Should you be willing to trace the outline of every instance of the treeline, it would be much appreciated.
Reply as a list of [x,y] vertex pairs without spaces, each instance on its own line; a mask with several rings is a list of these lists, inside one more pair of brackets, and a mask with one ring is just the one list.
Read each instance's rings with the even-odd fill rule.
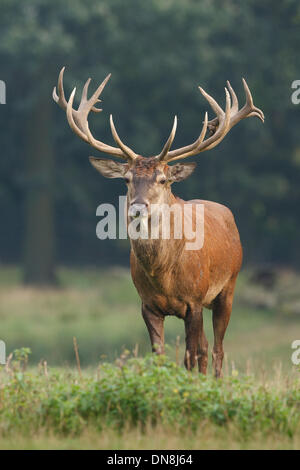
[[6,83],[6,104],[0,106],[0,209],[1,213],[0,262],[23,263],[25,282],[55,282],[55,268],[57,264],[115,264],[128,262],[128,242],[120,240],[100,241],[96,238],[96,207],[102,202],[117,203],[119,195],[126,193],[123,182],[101,178],[92,168],[87,159],[92,150],[71,133],[63,112],[53,101],[51,96],[60,68],[66,64],[65,86],[68,97],[75,84],[79,100],[81,86],[90,75],[93,79],[91,90],[111,71],[112,77],[103,94],[103,112],[92,117],[91,124],[94,133],[99,139],[112,144],[108,117],[112,113],[123,140],[138,153],[149,155],[157,153],[169,132],[174,114],[178,115],[179,123],[174,147],[190,144],[198,136],[206,109],[213,116],[197,88],[199,84],[225,106],[224,87],[228,78],[238,94],[241,106],[245,100],[240,78],[245,77],[252,91],[256,105],[264,110],[266,120],[263,126],[259,120],[249,119],[237,125],[217,148],[193,158],[199,164],[193,176],[173,189],[183,197],[211,199],[228,205],[235,214],[245,250],[245,263],[269,262],[296,266],[299,262],[298,237],[300,225],[298,216],[300,152],[299,125],[300,108],[291,101],[291,83],[300,77],[300,57],[298,51],[300,16],[300,4],[295,0],[284,0],[280,2],[252,0],[241,2],[237,0],[153,0],[143,1],[53,0],[2,0],[0,6],[0,79]]

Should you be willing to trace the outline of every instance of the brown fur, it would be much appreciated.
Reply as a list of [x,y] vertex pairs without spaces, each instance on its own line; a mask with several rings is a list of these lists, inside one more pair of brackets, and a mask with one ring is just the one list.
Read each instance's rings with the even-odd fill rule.
[[[162,220],[159,224],[160,234],[159,239],[131,239],[131,268],[132,278],[142,301],[142,314],[148,329],[153,350],[159,354],[164,352],[164,320],[167,315],[173,315],[184,320],[186,333],[186,345],[185,364],[188,369],[193,368],[198,360],[199,371],[205,374],[207,369],[208,346],[203,327],[202,307],[212,308],[214,333],[213,362],[216,378],[221,376],[223,353],[223,340],[230,317],[235,284],[242,260],[242,249],[238,231],[231,211],[221,204],[200,200],[185,201],[175,196],[171,190],[171,184],[175,181],[180,181],[190,175],[195,167],[195,163],[179,164],[170,166],[156,158],[146,158],[139,156],[131,162],[124,164],[110,160],[90,158],[92,165],[103,175],[110,178],[124,178],[128,185],[127,200],[128,208],[138,204],[150,207],[151,204],[166,204],[170,206],[176,203],[183,209],[186,204],[192,205],[193,213],[193,231],[196,227],[196,209],[199,204],[204,204],[204,243],[201,249],[187,250],[185,246],[187,241],[184,237],[177,239],[173,235],[174,225],[180,216],[171,217],[171,239],[163,239],[161,232],[162,228]],[[192,217],[186,214],[179,221],[183,227],[184,221]],[[151,214],[148,209],[148,228],[151,227]]]
[[[208,201],[197,200],[184,201],[174,196],[169,186],[164,191],[163,202],[170,204],[176,202],[182,205],[192,202],[194,210],[197,204],[204,204],[204,245],[199,251],[185,250],[185,239],[131,240],[131,269],[133,281],[142,300],[142,314],[148,328],[153,350],[161,354],[164,350],[164,319],[166,315],[174,315],[184,320],[186,332],[186,347],[185,364],[189,369],[194,367],[197,359],[200,372],[206,373],[208,344],[203,329],[202,307],[212,308],[214,333],[213,362],[217,378],[221,375],[223,352],[223,339],[230,318],[235,282],[242,263],[242,250],[238,231],[231,211],[223,205]],[[129,185],[128,198],[130,203],[132,193],[142,201],[147,197],[152,203],[157,197],[157,192],[161,194],[162,188],[158,188],[155,194],[154,174],[158,172],[167,174],[169,168],[164,164],[146,159],[139,159],[136,166],[131,167],[134,182]],[[139,186],[139,191],[133,191]]]

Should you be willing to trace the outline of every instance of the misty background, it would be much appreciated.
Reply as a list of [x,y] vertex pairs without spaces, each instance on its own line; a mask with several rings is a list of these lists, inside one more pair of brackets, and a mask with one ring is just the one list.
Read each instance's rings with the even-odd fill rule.
[[0,0],[0,79],[6,82],[6,104],[0,106],[0,136],[1,148],[0,171],[0,263],[22,265],[25,282],[33,284],[50,284],[56,281],[57,265],[84,266],[129,265],[129,242],[122,240],[101,241],[96,238],[96,208],[101,202],[117,203],[118,196],[127,193],[123,181],[103,179],[89,164],[88,155],[103,156],[73,134],[68,125],[65,114],[52,100],[52,91],[61,68],[65,64],[65,88],[67,99],[73,87],[77,86],[77,104],[80,97],[82,84],[92,76],[91,93],[110,71],[112,76],[101,97],[103,113],[90,115],[91,128],[96,138],[113,145],[108,116],[112,112],[120,137],[138,153],[148,157],[159,152],[170,131],[174,115],[178,114],[179,124],[173,148],[189,144],[199,135],[205,111],[213,118],[214,114],[198,90],[199,84],[225,107],[224,87],[229,79],[239,98],[240,106],[245,103],[241,78],[245,77],[252,92],[255,104],[265,112],[265,125],[255,118],[244,120],[231,130],[222,143],[214,149],[189,159],[198,163],[196,171],[188,180],[173,186],[174,192],[184,198],[203,198],[223,203],[233,211],[240,231],[244,250],[244,266],[262,263],[298,267],[300,258],[299,246],[299,172],[300,166],[299,107],[291,102],[292,82],[299,77],[300,64],[299,45],[300,4],[295,0],[284,0],[280,2],[250,0],[242,4],[236,0],[154,0],[142,1],[54,0]]

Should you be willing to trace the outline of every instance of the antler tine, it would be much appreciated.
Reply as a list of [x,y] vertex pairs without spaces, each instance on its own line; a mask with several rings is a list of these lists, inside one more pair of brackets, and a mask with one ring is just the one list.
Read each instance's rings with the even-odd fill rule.
[[212,108],[215,112],[218,118],[224,116],[224,112],[222,109],[214,99],[215,98],[211,97],[207,92],[206,94],[205,90],[201,87],[200,86],[198,87],[203,96],[204,96],[209,103]]
[[198,150],[201,152],[204,150],[208,150],[212,148],[213,148],[221,142],[228,132],[230,127],[231,106],[231,102],[230,95],[226,87],[225,86],[226,103],[225,114],[223,117],[218,129],[214,135],[210,137],[211,141],[211,143],[209,143],[209,139],[203,143],[204,145]]
[[246,101],[243,107],[232,115],[230,125],[230,129],[238,122],[243,119],[245,118],[252,117],[258,117],[263,123],[264,121],[264,113],[260,109],[255,106],[254,107],[252,95],[245,79],[243,77],[242,81],[246,97]]
[[[53,96],[54,101],[64,110],[66,110],[67,106],[67,102],[65,96],[63,86],[63,78],[65,67],[62,67],[59,74],[57,88],[56,90],[56,86],[54,87],[52,96]],[[57,95],[57,91],[58,89],[58,93]]]
[[205,97],[216,114],[215,118],[207,122],[206,119],[205,132],[208,127],[212,134],[206,140],[202,139],[200,143],[198,138],[193,144],[171,151],[169,151],[165,158],[165,161],[172,161],[185,158],[189,156],[198,154],[206,150],[212,149],[222,141],[232,127],[241,120],[248,117],[257,117],[264,123],[264,115],[261,109],[254,106],[252,96],[249,88],[244,78],[243,82],[246,98],[246,103],[239,111],[238,106],[238,99],[229,81],[226,82],[229,89],[225,88],[226,98],[226,106],[225,113],[215,100],[200,87],[199,88],[203,96]]
[[259,109],[256,111],[254,111],[250,113],[246,116],[247,118],[250,117],[258,117],[264,124],[265,117],[263,112]]
[[68,102],[67,103],[67,109],[66,113],[68,122],[72,130],[82,139],[88,143],[88,139],[86,135],[81,129],[79,126],[77,126],[74,120],[73,113],[74,112],[73,107],[73,103],[76,91],[76,86],[72,91]]
[[[88,90],[89,85],[91,81],[91,78],[89,78],[86,82],[83,88],[82,93],[80,105],[81,105],[82,102],[88,102],[87,96]],[[92,106],[91,111],[96,112],[100,112],[103,110],[98,108],[97,108],[94,106]],[[101,102],[101,100],[99,99],[96,100],[99,102]]]
[[239,105],[237,96],[236,95],[228,79],[227,82],[227,86],[231,95],[231,96],[232,103],[231,112],[234,113],[238,112]]
[[[204,138],[206,134],[208,122],[208,116],[206,111],[205,116],[205,118],[203,124],[203,126],[201,132],[199,136],[194,143],[180,149],[180,150],[185,151],[182,153],[186,153],[199,146],[204,139]],[[164,161],[170,161],[169,159],[170,153],[175,154],[176,149],[175,151],[169,152],[168,152],[164,158]],[[172,160],[172,161],[181,158],[181,155],[178,157],[175,156]],[[157,155],[156,158],[159,158],[160,155]]]
[[161,161],[163,161],[165,157],[168,153],[170,149],[172,144],[175,137],[177,126],[177,116],[175,116],[171,132],[161,152],[156,158]]
[[246,96],[246,103],[242,109],[241,111],[248,106],[248,107],[251,111],[251,113],[248,113],[247,117],[249,117],[252,115],[254,115],[260,118],[261,121],[264,122],[264,113],[258,108],[254,106],[253,101],[252,95],[249,88],[247,83],[245,79],[243,77],[242,80]]
[[203,141],[196,147],[191,151],[186,154],[182,154],[181,158],[186,158],[190,156],[198,154],[205,150],[208,150],[218,145],[223,139],[227,133],[229,129],[230,118],[231,108],[231,102],[229,93],[226,87],[225,89],[226,101],[225,114],[222,109],[222,115],[219,111],[218,121],[219,119],[219,125],[217,131],[210,137],[205,141]]
[[[227,81],[228,88],[230,92],[233,104],[231,110],[231,118],[230,129],[240,120],[244,118],[251,117],[258,117],[264,123],[264,115],[262,111],[258,108],[254,106],[253,101],[252,95],[245,79],[242,79],[244,89],[246,97],[246,102],[242,109],[239,111],[239,107],[238,100],[234,91],[229,81]],[[208,126],[211,130],[214,134],[219,124],[219,120],[217,116],[216,118],[208,122]]]
[[216,131],[212,136],[205,140],[204,140],[209,123],[207,119],[207,114],[206,112],[204,124],[200,137],[191,145],[168,153],[167,161],[170,161],[187,158],[187,157],[198,154],[207,149],[212,148],[218,144],[225,136],[228,131],[230,119],[231,106],[231,102],[229,92],[225,87],[226,101],[226,106],[225,113],[215,100],[207,93],[200,87],[199,88],[203,95],[211,105],[217,114],[217,117],[219,125]]
[[90,143],[93,147],[102,152],[110,154],[127,160],[132,158],[137,155],[130,149],[123,144],[118,148],[106,144],[94,138],[89,128],[88,120],[88,116],[91,111],[96,112],[100,112],[103,110],[95,107],[96,103],[101,101],[99,97],[103,90],[111,75],[109,74],[98,87],[91,97],[88,100],[88,90],[91,79],[89,78],[84,85],[79,106],[76,111],[73,107],[74,99],[76,91],[76,88],[74,88],[68,101],[66,100],[63,85],[63,78],[65,67],[63,67],[59,74],[57,88],[54,86],[53,95],[53,100],[63,108],[66,112],[68,122],[72,130],[84,141]]
[[84,85],[83,90],[82,88],[81,102],[83,101],[87,101],[87,97],[89,85],[91,81],[91,78],[88,78]]
[[[89,128],[89,126],[88,125],[86,130],[87,132],[88,141],[90,144],[92,146],[98,150],[102,152],[100,144],[99,146],[99,141],[94,138]],[[128,160],[128,156],[120,149],[114,148],[116,147],[111,147],[112,150],[106,153],[109,153],[116,156],[126,160]]]
[[[180,160],[178,159],[186,158],[195,154],[195,149],[196,149],[200,146],[204,139],[207,131],[208,125],[208,113],[206,112],[201,132],[197,140],[190,146],[184,147],[187,149],[185,153],[179,155],[174,157],[171,160],[169,159],[165,161],[171,161]],[[193,148],[190,147],[194,146],[193,147]]]
[[129,159],[133,160],[138,157],[137,156],[130,148],[123,143],[119,136],[117,132],[114,124],[112,115],[110,115],[110,121],[111,131],[114,139],[117,144],[123,151],[127,156]]
[[103,90],[106,84],[111,76],[111,74],[109,74],[98,87],[89,100],[87,97],[89,84],[90,84],[91,80],[90,78],[87,80],[83,88],[80,104],[77,111],[75,111],[75,120],[84,133],[88,127],[88,123],[87,119],[89,112],[93,110],[95,112],[100,112],[103,110],[94,107],[95,103],[100,101],[99,97]]

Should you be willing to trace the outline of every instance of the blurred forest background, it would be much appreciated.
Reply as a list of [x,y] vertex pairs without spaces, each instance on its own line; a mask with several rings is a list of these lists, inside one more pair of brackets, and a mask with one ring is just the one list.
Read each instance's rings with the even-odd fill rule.
[[134,0],[64,0],[0,0],[0,78],[7,86],[6,104],[0,106],[0,211],[1,215],[0,260],[1,264],[23,264],[25,282],[33,284],[48,284],[56,281],[57,265],[86,266],[128,265],[129,242],[120,240],[101,241],[96,238],[96,207],[103,202],[117,203],[119,195],[125,194],[125,186],[121,181],[104,179],[89,165],[88,156],[96,153],[70,131],[64,112],[52,101],[52,90],[62,66],[66,65],[65,86],[67,97],[75,85],[78,91],[89,76],[93,78],[91,90],[111,71],[112,77],[103,94],[103,112],[91,117],[94,135],[108,143],[112,143],[109,125],[109,113],[113,114],[120,134],[128,145],[145,156],[158,153],[170,130],[174,114],[180,118],[174,147],[190,144],[198,135],[205,111],[210,108],[197,89],[199,84],[224,106],[224,86],[228,78],[237,92],[241,106],[245,100],[240,78],[245,77],[253,93],[255,104],[264,110],[266,118],[264,126],[258,119],[245,120],[233,129],[220,146],[195,158],[199,165],[192,177],[173,189],[183,198],[205,198],[223,203],[232,209],[239,227],[245,252],[245,266],[257,263],[298,266],[300,259],[299,243],[300,159],[299,120],[300,107],[291,103],[291,83],[300,77],[299,33],[300,21],[300,3],[296,0],[284,0],[280,2],[253,0],[149,0],[145,2]]
[[[291,368],[291,342],[299,337],[300,289],[299,261],[300,144],[299,127],[300,106],[292,103],[292,82],[300,78],[299,32],[300,24],[300,5],[298,0],[248,0],[244,2],[236,0],[25,0],[0,0],[0,79],[6,83],[6,104],[0,105],[0,210],[1,218],[0,243],[0,337],[7,343],[7,352],[26,345],[32,349],[34,362],[46,357],[51,365],[74,361],[73,336],[77,337],[83,366],[95,363],[104,355],[114,359],[124,346],[132,350],[138,343],[140,354],[150,350],[148,335],[140,313],[140,303],[129,274],[129,242],[125,240],[99,241],[96,236],[96,208],[103,202],[117,204],[119,195],[125,195],[126,189],[123,181],[103,179],[90,165],[88,156],[98,154],[73,134],[68,125],[65,114],[51,99],[61,66],[66,65],[65,82],[66,97],[76,85],[78,101],[80,89],[88,77],[92,77],[91,93],[110,71],[112,77],[102,96],[103,113],[91,116],[91,127],[95,136],[107,143],[113,143],[109,125],[109,113],[113,114],[120,135],[131,148],[146,156],[158,153],[169,134],[174,115],[178,114],[179,122],[174,148],[194,142],[199,133],[206,110],[213,114],[197,87],[201,86],[225,106],[224,85],[230,79],[242,106],[244,95],[241,78],[245,77],[252,91],[255,104],[264,111],[266,118],[264,126],[258,119],[248,119],[238,124],[217,148],[193,158],[199,164],[191,178],[172,187],[180,197],[209,199],[229,206],[235,215],[244,247],[244,270],[239,277],[232,318],[225,342],[229,365],[245,368],[250,358],[260,367],[273,363]],[[183,337],[183,323],[176,319],[167,319],[166,341],[173,349],[177,335]],[[204,315],[211,346],[212,337],[210,316]]]

